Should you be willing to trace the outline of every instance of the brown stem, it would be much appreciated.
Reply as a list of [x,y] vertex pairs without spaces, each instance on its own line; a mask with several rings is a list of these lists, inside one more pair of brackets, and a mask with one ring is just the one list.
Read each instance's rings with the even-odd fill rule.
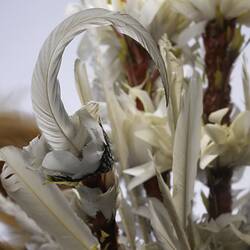
[[[161,191],[160,191],[158,182],[157,177],[154,177],[148,180],[149,181],[144,182],[144,187],[146,191],[148,197],[155,198],[160,199],[158,200],[162,201],[162,196]],[[169,171],[168,171],[162,174],[164,181],[165,179],[167,184],[169,187],[169,181],[170,175]]]
[[[95,217],[89,217],[88,215],[87,222],[92,232],[97,238],[100,244],[102,250],[114,250],[118,249],[118,229],[115,218],[115,213],[113,216],[110,220],[107,220],[100,210],[99,212],[98,210]],[[104,174],[100,174],[93,176],[91,176],[82,181],[82,184],[90,188],[99,188],[103,193],[107,192],[110,187],[114,185],[115,185],[115,179],[114,175],[112,171],[109,172]]]
[[228,213],[231,212],[232,206],[231,185],[231,180],[233,172],[231,168],[221,167],[217,167],[219,168],[213,168],[208,170],[207,173],[208,186],[210,190],[209,199],[209,216],[214,219],[218,217],[220,215],[224,213]]
[[113,218],[109,221],[107,221],[103,214],[101,212],[97,212],[96,217],[94,218],[88,218],[88,223],[90,226],[92,233],[96,236],[99,241],[101,249],[110,250],[114,250],[118,249],[118,244],[117,240],[118,234],[118,228],[116,223],[115,218]]
[[[207,124],[209,115],[213,112],[222,108],[231,107],[231,99],[230,97],[231,87],[229,83],[230,81],[230,77],[233,65],[237,56],[236,52],[230,49],[230,45],[233,39],[235,31],[235,20],[224,20],[223,23],[219,23],[215,19],[207,24],[205,32],[203,38],[206,54],[205,55],[205,69],[208,81],[208,86],[206,90],[205,90],[203,102],[204,102],[204,120]],[[223,121],[226,125],[230,123],[230,112],[228,112]]]
[[[208,81],[208,85],[204,93],[203,102],[203,118],[205,123],[209,123],[208,117],[211,113],[220,109],[228,107],[229,111],[221,122],[228,125],[230,124],[231,102],[230,91],[231,93],[230,77],[233,66],[238,54],[238,49],[232,49],[232,42],[234,38],[236,27],[236,19],[228,20],[217,19],[209,22],[206,26],[205,32],[203,36],[203,40],[206,53],[205,56],[205,69]],[[232,169],[222,166],[217,165],[212,169],[207,170],[207,183],[210,191],[209,198],[209,214],[210,218],[216,218],[223,213],[230,213],[232,201],[231,186]]]
[[156,198],[162,201],[162,197],[158,184],[157,178],[155,177],[152,178],[148,180],[149,181],[144,182],[144,187],[148,197],[155,198]]

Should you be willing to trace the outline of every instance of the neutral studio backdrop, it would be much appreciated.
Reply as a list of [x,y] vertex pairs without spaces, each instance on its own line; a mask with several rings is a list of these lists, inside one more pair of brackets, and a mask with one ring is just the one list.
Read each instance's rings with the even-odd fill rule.
[[[30,92],[31,79],[34,66],[36,62],[38,54],[43,43],[48,35],[55,27],[59,23],[65,18],[65,8],[70,2],[70,0],[0,0],[0,88],[0,103],[3,99],[6,103],[6,99],[11,94],[12,98],[10,98],[8,103],[11,107],[23,109],[31,113],[32,111]],[[75,93],[74,86],[73,64],[75,59],[77,42],[75,40],[66,51],[60,73],[61,84],[63,100],[69,112],[71,113],[77,110],[80,104]]]
[[[65,18],[65,9],[71,0],[0,0],[0,104],[2,108],[7,106],[12,109],[20,109],[28,112],[32,112],[30,92],[31,79],[34,66],[40,49],[45,39],[56,25]],[[59,77],[61,83],[62,97],[69,114],[75,111],[81,106],[75,93],[74,84],[73,65],[76,54],[77,41],[74,41],[65,52]],[[242,58],[240,57],[237,62],[232,77],[233,87],[232,94],[233,100],[240,108],[244,107],[241,82],[241,66]],[[243,179],[238,186],[250,189],[250,184],[248,180],[250,175],[250,171],[246,171]],[[250,58],[250,45],[245,50],[245,54]],[[250,29],[244,29],[245,35],[250,36]]]

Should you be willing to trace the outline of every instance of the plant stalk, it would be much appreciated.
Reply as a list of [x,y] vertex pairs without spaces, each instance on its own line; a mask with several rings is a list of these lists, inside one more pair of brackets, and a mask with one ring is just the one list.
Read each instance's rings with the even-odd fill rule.
[[[232,108],[230,93],[231,93],[230,78],[233,66],[239,53],[240,48],[242,44],[242,37],[238,31],[237,28],[235,19],[229,20],[225,20],[222,16],[218,16],[216,19],[207,23],[203,39],[205,50],[205,71],[208,81],[208,85],[204,92],[203,103],[203,117],[204,123],[209,123],[209,115],[213,112],[223,108],[229,108],[229,112],[224,116],[222,123],[226,125],[231,125],[230,116]],[[209,199],[209,217],[214,219],[223,213],[231,213],[232,207],[231,178],[232,180],[233,170],[225,166],[219,166],[219,159],[213,169],[207,169],[207,184],[210,190]]]
[[[119,248],[118,241],[118,227],[116,223],[115,217],[115,213],[110,220],[107,220],[100,210],[98,211],[94,217],[87,216],[87,222],[92,232],[97,238],[100,244],[101,250],[115,250]],[[90,188],[99,188],[103,193],[107,192],[110,187],[114,185],[115,185],[115,178],[112,171],[109,172],[104,174],[100,174],[93,176],[91,176],[82,181],[82,184]],[[114,209],[111,206],[110,209]]]

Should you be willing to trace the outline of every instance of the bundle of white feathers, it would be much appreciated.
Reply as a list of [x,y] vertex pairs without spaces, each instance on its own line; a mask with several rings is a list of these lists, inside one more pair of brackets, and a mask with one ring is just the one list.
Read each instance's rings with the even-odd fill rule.
[[[61,100],[59,83],[57,77],[65,47],[78,34],[92,27],[113,25],[119,32],[126,34],[134,39],[146,49],[154,61],[160,72],[166,95],[166,101],[168,101],[168,93],[167,72],[162,58],[155,43],[148,32],[135,20],[127,15],[113,12],[102,9],[90,9],[78,13],[70,17],[57,26],[49,36],[42,48],[34,71],[32,85],[32,101],[37,123],[41,131],[41,136],[34,139],[28,146],[21,149],[11,146],[5,147],[0,150],[1,159],[6,162],[1,175],[1,181],[8,194],[19,206],[13,204],[4,198],[0,197],[1,210],[14,217],[16,221],[28,236],[26,246],[27,250],[72,249],[76,250],[85,249],[99,249],[99,244],[82,218],[78,216],[63,193],[55,183],[48,183],[51,178],[68,181],[77,182],[85,177],[98,172],[104,151],[103,147],[107,142],[98,115],[98,105],[93,102],[87,103],[72,116],[68,115]],[[117,194],[118,190],[116,186],[110,189],[105,198],[109,205],[98,208],[103,210],[108,220],[115,211]],[[184,245],[188,245],[183,232],[178,224],[179,231]],[[84,202],[84,197],[79,197],[87,211],[87,206]]]

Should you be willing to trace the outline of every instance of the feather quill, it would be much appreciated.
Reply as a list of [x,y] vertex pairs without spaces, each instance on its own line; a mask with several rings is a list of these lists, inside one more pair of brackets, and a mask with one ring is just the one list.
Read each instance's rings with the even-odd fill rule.
[[2,158],[7,162],[2,173],[1,178],[4,187],[10,197],[14,199],[29,216],[36,221],[41,228],[46,231],[65,249],[72,249],[77,250],[86,249],[95,249],[97,242],[84,222],[79,219],[69,205],[66,199],[56,185],[52,184],[44,184],[44,181],[37,170],[31,170],[26,157],[22,150],[10,146],[1,149],[0,153]]
[[160,72],[166,95],[166,100],[168,103],[168,87],[167,74],[163,60],[154,41],[148,32],[134,19],[125,14],[121,14],[116,12],[112,12],[104,9],[88,9],[75,14],[65,20],[55,28],[45,42],[41,50],[34,70],[32,82],[32,100],[33,106],[39,127],[42,131],[46,139],[53,149],[58,150],[69,150],[75,154],[79,154],[84,143],[77,141],[78,134],[83,132],[81,127],[77,126],[68,115],[61,100],[59,83],[57,77],[61,63],[63,53],[65,48],[74,37],[80,33],[92,27],[113,25],[120,32],[129,36],[134,39],[146,49],[154,61]]
[[187,87],[184,96],[182,106],[178,120],[174,142],[173,157],[173,193],[174,203],[182,224],[184,228],[186,228],[187,218],[190,214],[191,210],[191,201],[193,197],[194,189],[194,184],[197,172],[197,163],[199,155],[200,147],[201,120],[202,110],[202,86],[198,80],[197,72],[196,72]]

